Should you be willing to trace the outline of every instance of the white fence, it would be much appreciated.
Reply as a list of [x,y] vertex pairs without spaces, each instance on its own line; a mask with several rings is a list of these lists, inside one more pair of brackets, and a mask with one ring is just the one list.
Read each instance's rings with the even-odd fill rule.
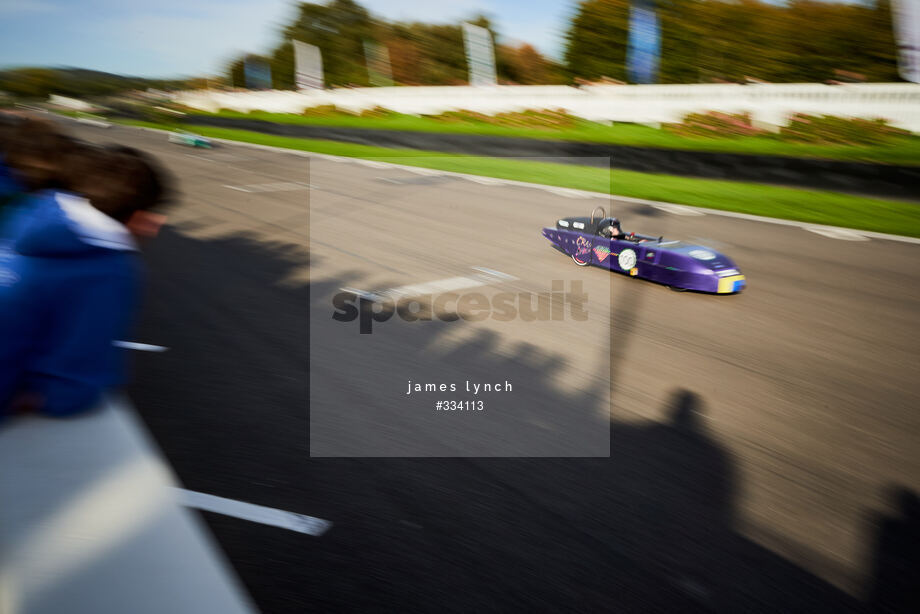
[[88,613],[175,614],[253,614],[257,611],[201,519],[180,505],[172,472],[126,399],[113,399],[98,410],[79,417],[64,419],[29,417],[7,420],[0,429],[0,586],[0,612],[7,614]]
[[330,104],[355,113],[378,106],[402,113],[421,115],[463,109],[489,114],[530,109],[562,109],[574,115],[591,120],[654,124],[679,121],[687,113],[712,110],[726,112],[751,112],[754,121],[768,125],[784,125],[792,112],[841,116],[888,119],[893,125],[920,133],[920,85],[909,83],[885,84],[773,84],[601,85],[578,88],[565,86],[513,86],[471,87],[467,86],[347,88],[307,92],[278,91],[226,92],[214,90],[188,91],[175,96],[177,102],[199,110],[214,111],[223,108],[246,112],[254,110],[299,114],[306,108]]

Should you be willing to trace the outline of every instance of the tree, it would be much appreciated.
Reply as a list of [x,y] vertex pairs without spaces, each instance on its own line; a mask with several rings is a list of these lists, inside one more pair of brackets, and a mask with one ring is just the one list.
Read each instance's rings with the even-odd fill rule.
[[497,68],[500,78],[519,84],[542,84],[563,83],[565,79],[561,66],[543,56],[533,47],[525,42],[516,47],[501,45],[496,46]]
[[244,66],[245,64],[245,56],[232,61],[228,68],[228,73],[230,86],[234,88],[242,88],[246,87]]
[[368,12],[353,0],[334,0],[326,5],[301,3],[299,15],[293,24],[284,29],[284,40],[294,39],[317,46],[321,49],[326,85],[368,85],[368,77],[364,60],[364,48],[363,41],[372,37],[374,25]]
[[[687,83],[713,81],[741,82],[749,77],[778,82],[823,81],[835,78],[837,70],[860,74],[870,81],[897,81],[896,50],[892,30],[890,0],[867,0],[862,5],[812,0],[790,0],[786,5],[760,0],[654,0],[660,26],[661,48],[659,80],[664,83]],[[326,83],[332,86],[369,84],[365,40],[387,46],[395,83],[407,85],[451,85],[467,83],[469,78],[461,24],[392,23],[374,17],[354,0],[331,0],[324,4],[300,3],[297,18],[283,30],[283,38],[271,55],[273,87],[280,89],[294,88],[294,58],[291,38],[315,45],[321,49]],[[526,44],[511,46],[503,43],[492,22],[481,14],[467,21],[490,30],[495,44],[496,68],[499,81],[530,84],[557,83],[576,78],[594,80],[604,77],[625,81],[631,0],[581,0],[567,30],[564,66],[557,65]],[[230,79],[236,87],[245,85],[241,61],[231,64]]]
[[629,4],[628,0],[583,0],[579,6],[566,35],[567,44],[564,57],[565,65],[570,76],[591,79],[606,77],[622,80],[627,79],[625,69],[628,38],[628,26]]
[[284,90],[292,90],[296,88],[294,49],[293,44],[290,39],[286,39],[277,47],[272,54],[270,62],[272,73],[272,85],[273,89]]
[[[896,52],[891,23],[890,0],[880,0],[866,4],[850,4],[804,0],[792,0],[786,5],[750,0],[658,0],[655,4],[661,27],[660,81],[667,83],[688,83],[700,81],[743,81],[747,76],[778,82],[822,82],[833,78],[839,70],[862,74],[869,81],[897,81]],[[591,79],[606,76],[624,80],[628,21],[628,0],[584,0],[573,18],[567,38],[566,65],[570,76]]]
[[18,97],[34,99],[47,98],[49,94],[57,92],[56,84],[58,80],[53,69],[37,68],[24,68],[5,73],[0,82],[0,90],[4,91]]

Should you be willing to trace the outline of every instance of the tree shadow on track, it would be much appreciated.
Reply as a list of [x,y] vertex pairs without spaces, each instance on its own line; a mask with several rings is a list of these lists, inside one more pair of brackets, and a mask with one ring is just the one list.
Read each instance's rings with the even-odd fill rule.
[[[741,480],[734,456],[707,427],[706,401],[690,390],[675,389],[662,422],[610,422],[610,458],[535,458],[309,459],[307,308],[331,310],[326,298],[339,287],[357,285],[357,276],[295,285],[278,283],[305,264],[304,253],[243,236],[201,241],[169,231],[149,254],[152,271],[150,299],[140,339],[171,346],[167,354],[138,357],[138,380],[131,391],[143,415],[187,488],[330,519],[335,526],[320,539],[213,515],[207,519],[255,599],[264,612],[342,611],[407,612],[789,611],[804,612],[861,610],[866,606],[803,569],[743,537],[736,531],[737,499]],[[559,364],[552,354],[528,361],[526,353],[503,359],[492,352],[493,344],[480,338],[450,350],[456,364],[475,364],[498,373],[510,364],[527,376],[547,405],[559,412],[597,402],[596,397],[562,392],[548,383]],[[878,594],[888,593],[898,580],[897,568],[878,563]],[[446,326],[418,327],[416,346],[435,346]],[[628,329],[635,321],[635,306],[626,305],[613,322]]]

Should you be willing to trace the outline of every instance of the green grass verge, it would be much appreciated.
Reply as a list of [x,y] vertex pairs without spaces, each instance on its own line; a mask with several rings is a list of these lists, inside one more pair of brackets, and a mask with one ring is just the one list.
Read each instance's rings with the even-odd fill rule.
[[[833,192],[788,188],[748,183],[700,179],[615,170],[611,173],[604,169],[554,163],[473,156],[349,144],[330,141],[283,137],[233,129],[196,127],[195,132],[206,136],[333,155],[394,162],[414,166],[648,199],[806,222],[920,237],[920,204],[855,196]],[[126,120],[126,124],[166,129],[170,126]]]
[[920,165],[920,136],[896,138],[884,145],[864,146],[816,145],[783,142],[771,137],[748,137],[717,139],[679,137],[660,129],[634,124],[607,125],[579,119],[573,127],[560,129],[544,129],[497,126],[482,122],[449,122],[423,117],[393,113],[384,117],[363,117],[344,114],[327,117],[316,117],[256,111],[249,113],[221,111],[213,114],[193,113],[197,115],[212,115],[231,118],[255,119],[287,124],[415,131],[458,134],[468,134],[605,143],[622,145],[715,152],[789,156],[908,165]]

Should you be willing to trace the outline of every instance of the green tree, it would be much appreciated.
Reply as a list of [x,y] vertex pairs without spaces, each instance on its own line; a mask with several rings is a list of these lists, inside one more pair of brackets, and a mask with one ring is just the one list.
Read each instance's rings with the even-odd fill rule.
[[230,86],[234,88],[243,88],[246,86],[245,81],[245,74],[244,70],[245,60],[245,56],[232,61],[228,68],[228,74]]
[[591,79],[606,77],[622,80],[626,79],[625,67],[628,37],[629,0],[584,0],[580,4],[566,35],[566,46],[564,61],[570,76]]
[[364,60],[363,40],[368,38],[373,39],[372,33],[374,24],[368,11],[352,0],[334,0],[325,5],[301,3],[298,18],[284,30],[284,38],[288,40],[293,39],[317,46],[321,51],[326,84],[334,86],[339,85],[368,85],[368,77]]
[[707,34],[703,10],[704,2],[700,0],[658,0],[657,5],[661,39],[659,69],[659,81],[663,83],[691,83],[701,80],[701,73],[706,70],[701,67],[707,56],[702,44]]
[[47,98],[49,94],[56,93],[57,89],[56,85],[58,80],[54,70],[43,68],[25,68],[5,73],[0,82],[0,90],[7,92],[21,98],[38,99]]
[[272,88],[280,90],[292,90],[296,88],[295,79],[295,70],[294,51],[293,44],[290,39],[286,39],[277,47],[272,54],[270,62],[272,73]]
[[[786,6],[755,0],[658,0],[656,4],[661,30],[660,81],[666,83],[688,83],[702,81],[743,81],[747,76],[777,82],[821,82],[835,78],[842,71],[859,74],[869,81],[897,81],[896,48],[892,32],[890,0],[877,0],[873,3],[849,4],[811,0],[791,0]],[[592,79],[603,76],[624,79],[628,33],[628,0],[583,0],[572,20],[567,38],[566,66],[571,77]]]

